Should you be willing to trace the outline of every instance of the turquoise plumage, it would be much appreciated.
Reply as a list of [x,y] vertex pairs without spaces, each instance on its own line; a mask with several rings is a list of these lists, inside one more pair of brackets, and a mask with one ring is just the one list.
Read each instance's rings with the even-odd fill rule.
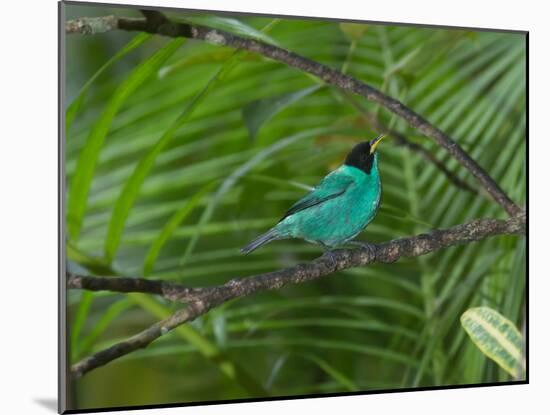
[[381,195],[381,181],[378,166],[378,154],[375,149],[384,136],[380,136],[369,142],[364,142],[356,145],[348,155],[344,164],[329,174],[310,192],[292,206],[278,223],[267,232],[257,238],[240,251],[246,254],[273,240],[291,238],[298,238],[327,247],[334,247],[344,244],[357,236],[374,218],[380,205]]

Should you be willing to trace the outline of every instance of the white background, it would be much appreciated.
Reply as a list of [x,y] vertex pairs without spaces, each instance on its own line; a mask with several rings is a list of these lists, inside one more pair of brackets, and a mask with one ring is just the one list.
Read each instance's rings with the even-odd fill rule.
[[[0,288],[1,326],[0,411],[4,413],[53,414],[57,389],[57,133],[57,5],[55,0],[3,0],[1,9],[0,94],[2,105],[0,115]],[[262,2],[241,0],[158,0],[154,1],[134,0],[141,4],[312,16],[515,29],[530,31],[530,190],[530,246],[530,385],[333,398],[142,411],[138,413],[227,414],[278,414],[282,411],[367,413],[371,414],[404,412],[430,414],[454,414],[490,412],[504,414],[517,414],[548,402],[550,369],[548,364],[549,336],[548,311],[549,275],[545,257],[547,251],[545,237],[549,230],[548,187],[548,170],[550,151],[548,132],[548,94],[549,60],[548,11],[543,9],[545,2],[513,1],[392,1],[339,0],[334,2],[275,0]]]

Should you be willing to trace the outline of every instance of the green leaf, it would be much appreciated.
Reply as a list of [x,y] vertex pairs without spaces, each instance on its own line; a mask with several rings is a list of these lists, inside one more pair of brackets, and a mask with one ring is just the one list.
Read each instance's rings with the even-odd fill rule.
[[214,183],[210,183],[202,188],[199,192],[189,199],[184,204],[170,219],[153,242],[144,260],[143,275],[145,276],[149,275],[153,268],[161,249],[175,230],[189,214],[202,200],[205,194],[212,188]]
[[86,209],[88,196],[100,151],[112,123],[114,117],[129,95],[158,70],[161,66],[183,43],[186,39],[174,39],[134,69],[116,90],[92,129],[80,154],[75,172],[71,182],[68,200],[67,221],[69,237],[73,240],[78,239],[82,225],[82,220]]
[[417,56],[422,50],[424,46],[419,46],[404,56],[397,62],[393,63],[385,72],[384,77],[387,79],[396,73],[397,73],[407,67]]
[[[240,339],[228,341],[226,345],[226,349],[251,348],[257,348],[263,353],[268,350],[285,347],[294,348],[309,349],[330,350],[339,353],[355,353],[366,356],[371,356],[375,358],[378,363],[381,360],[397,363],[412,367],[418,367],[418,362],[406,353],[391,350],[386,347],[373,346],[349,341],[343,341],[330,339],[314,338],[307,336],[301,337],[289,337]],[[176,354],[178,355],[192,351],[186,346],[174,345],[176,346],[164,346],[160,345],[154,349],[152,348],[138,353],[131,353],[125,358],[141,358],[153,354],[158,355],[164,351],[164,354]]]
[[80,335],[83,327],[85,323],[91,307],[94,297],[93,292],[88,291],[84,291],[75,314],[71,329],[70,328],[71,360],[73,361],[77,361],[80,355]]
[[[234,54],[234,50],[228,49],[217,49],[207,53],[185,56],[171,64],[160,69],[157,76],[162,79],[180,70],[192,67],[197,65],[201,65],[217,63],[223,64],[225,62]],[[244,62],[261,62],[261,55],[249,53],[245,53],[240,59]]]
[[286,353],[277,358],[277,359],[273,364],[270,370],[265,382],[265,386],[268,390],[272,389],[275,381],[281,370],[287,361],[290,354]]
[[314,189],[314,187],[306,184],[291,180],[284,180],[264,175],[258,174],[251,174],[243,178],[246,180],[255,181],[268,184],[277,186],[282,187],[296,188],[301,190],[310,191]]
[[485,355],[494,361],[516,379],[524,376],[525,368],[525,363],[523,354],[524,340],[522,335],[513,323],[496,311],[488,307],[475,307],[467,310],[461,317],[461,324],[470,337],[473,342]]
[[356,41],[362,37],[368,29],[369,25],[361,23],[340,23],[339,26],[341,31],[351,40]]
[[[260,330],[265,330],[271,332],[275,330],[302,327],[327,327],[333,329],[343,329],[347,331],[356,330],[364,330],[394,333],[398,333],[413,340],[417,339],[417,333],[409,329],[392,324],[386,324],[380,321],[369,319],[367,322],[362,319],[340,318],[298,318],[294,317],[290,319],[263,320],[237,319],[239,320],[228,325],[226,330],[232,333],[242,331],[250,332]],[[232,316],[224,311],[224,317]]]
[[66,136],[69,137],[69,132],[71,124],[80,108],[91,85],[102,73],[120,59],[142,44],[152,36],[147,33],[141,33],[137,35],[97,70],[94,74],[83,86],[78,93],[77,96],[68,107],[66,113]]
[[349,391],[355,391],[359,390],[358,386],[349,378],[344,374],[331,365],[326,361],[313,354],[304,354],[303,356],[313,362],[317,365],[327,374],[342,386]]
[[281,111],[301,99],[320,89],[323,85],[315,85],[310,87],[289,93],[252,101],[242,108],[242,115],[251,139],[255,138],[262,125],[268,121]]
[[94,325],[89,334],[81,341],[80,350],[80,354],[83,355],[87,354],[92,347],[97,338],[105,331],[111,322],[132,305],[125,297],[123,299],[116,301],[107,308],[105,310],[99,319]]
[[66,252],[68,259],[69,259],[86,268],[94,273],[98,275],[113,275],[114,272],[111,267],[103,262],[102,258],[97,258],[89,255],[81,251],[75,247],[71,243],[67,243],[66,248]]
[[278,310],[281,311],[287,311],[311,307],[319,309],[324,307],[333,308],[334,306],[357,307],[376,307],[401,312],[405,315],[413,316],[419,319],[424,317],[422,311],[416,306],[389,299],[379,297],[361,296],[357,295],[353,296],[334,296],[325,295],[316,297],[307,297],[292,299],[288,299],[273,301],[266,301],[257,304],[244,306],[240,305],[236,308],[226,310],[226,315],[232,318],[236,317],[240,319],[249,315],[267,315]]
[[209,316],[211,321],[213,334],[216,340],[216,344],[223,348],[226,346],[227,340],[227,323],[225,314],[223,309],[218,308],[212,311]]
[[143,183],[149,172],[153,166],[157,157],[173,137],[178,129],[189,119],[199,104],[205,99],[208,94],[234,67],[238,62],[239,52],[236,52],[231,59],[224,64],[185,108],[184,110],[155,144],[140,161],[127,181],[116,202],[109,223],[107,236],[104,249],[106,262],[111,263],[120,244],[121,236],[129,213],[137,197]]

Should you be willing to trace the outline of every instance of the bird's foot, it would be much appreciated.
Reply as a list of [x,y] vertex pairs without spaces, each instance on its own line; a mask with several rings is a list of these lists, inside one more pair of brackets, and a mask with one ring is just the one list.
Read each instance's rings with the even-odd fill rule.
[[377,253],[377,249],[376,245],[368,243],[369,242],[353,241],[349,241],[346,243],[353,245],[358,246],[364,249],[367,249],[369,253],[369,257],[375,261]]
[[326,250],[323,255],[323,257],[327,257],[330,261],[333,268],[336,269],[337,267],[337,261],[336,256],[333,251],[329,250]]

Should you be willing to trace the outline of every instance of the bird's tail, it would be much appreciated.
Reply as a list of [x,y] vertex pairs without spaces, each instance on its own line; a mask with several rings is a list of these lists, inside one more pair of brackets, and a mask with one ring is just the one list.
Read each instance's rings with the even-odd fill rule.
[[246,246],[240,249],[240,252],[245,255],[246,255],[258,248],[276,239],[279,239],[280,237],[279,233],[275,229],[271,229],[263,234],[259,236],[251,242]]

